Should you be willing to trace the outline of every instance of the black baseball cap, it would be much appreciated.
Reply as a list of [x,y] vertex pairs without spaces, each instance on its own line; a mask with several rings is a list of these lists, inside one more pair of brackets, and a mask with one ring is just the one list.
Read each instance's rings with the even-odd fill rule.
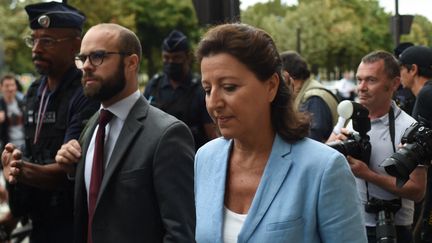
[[411,46],[406,49],[400,54],[399,59],[399,63],[403,65],[408,65],[415,64],[420,68],[422,68],[426,70],[431,70],[432,72],[432,49],[428,47],[424,46]]

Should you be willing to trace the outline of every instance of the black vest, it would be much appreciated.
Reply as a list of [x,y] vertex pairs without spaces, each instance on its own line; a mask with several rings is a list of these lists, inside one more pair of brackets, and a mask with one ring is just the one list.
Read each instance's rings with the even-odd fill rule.
[[80,82],[81,76],[77,72],[74,78],[71,78],[69,82],[61,86],[59,91],[51,95],[42,123],[41,131],[39,135],[38,142],[34,144],[34,140],[38,115],[41,98],[37,94],[38,89],[40,84],[40,80],[36,81],[29,87],[26,98],[24,119],[25,123],[26,145],[26,151],[25,156],[34,163],[41,164],[47,164],[52,163],[58,149],[60,148],[64,140],[68,118],[68,112],[71,99],[81,84]]
[[[25,159],[31,163],[41,164],[47,164],[54,163],[54,159],[57,152],[63,143],[69,118],[68,113],[70,102],[81,85],[81,72],[77,70],[71,70],[65,76],[57,91],[51,95],[45,113],[41,130],[37,144],[33,142],[35,135],[39,107],[41,100],[37,93],[42,80],[38,80],[32,83],[28,90],[25,98],[24,117],[26,148],[24,152]],[[65,189],[52,191],[39,189],[35,187],[27,186],[19,183],[16,185],[7,185],[10,192],[9,202],[12,213],[16,216],[30,216],[34,223],[42,222],[53,219],[60,218],[71,223],[73,220],[73,183],[71,182]]]

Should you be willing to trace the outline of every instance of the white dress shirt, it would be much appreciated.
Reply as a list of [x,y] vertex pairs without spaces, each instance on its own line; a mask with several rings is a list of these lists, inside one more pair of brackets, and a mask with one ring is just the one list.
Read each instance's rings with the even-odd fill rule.
[[[105,170],[108,165],[117,140],[122,129],[125,121],[130,111],[133,106],[137,101],[141,95],[138,90],[127,97],[108,107],[101,106],[100,110],[101,109],[106,109],[113,113],[114,115],[110,122],[109,122],[105,128],[105,135],[104,158]],[[96,133],[98,128],[98,124],[95,129],[86,154],[84,175],[85,177],[85,184],[87,192],[87,197],[88,197],[91,175],[94,153],[95,141]]]

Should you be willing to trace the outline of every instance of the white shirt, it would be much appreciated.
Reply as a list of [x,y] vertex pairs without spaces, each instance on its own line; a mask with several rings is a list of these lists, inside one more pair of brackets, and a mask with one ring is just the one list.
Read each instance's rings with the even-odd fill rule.
[[[371,120],[371,130],[367,133],[370,137],[370,142],[372,147],[369,168],[379,174],[390,175],[380,165],[384,160],[393,154],[393,147],[390,136],[389,121],[389,116],[387,114],[379,118]],[[392,105],[395,117],[395,148],[397,149],[404,132],[415,120],[397,106],[393,100]],[[396,213],[394,217],[395,225],[409,226],[413,223],[414,201],[402,198],[402,206]],[[374,197],[379,199],[390,200],[399,198],[400,197],[372,183],[368,183],[368,189],[370,197]],[[356,177],[357,187],[362,203],[366,204],[367,200],[366,185],[364,180]],[[376,226],[375,214],[364,212],[366,226]],[[350,121],[348,128],[352,131],[352,124]]]
[[[105,128],[105,141],[104,152],[105,170],[109,163],[116,142],[123,127],[125,121],[131,109],[141,95],[138,89],[136,92],[112,105],[108,107],[101,106],[100,110],[101,109],[106,109],[113,113],[114,115],[110,122],[109,122]],[[85,179],[85,184],[87,192],[87,197],[88,197],[90,182],[94,153],[95,141],[96,133],[98,128],[98,124],[95,129],[86,154],[84,175]]]
[[223,233],[223,242],[226,243],[237,243],[237,239],[240,232],[247,216],[247,214],[239,214],[232,211],[225,207],[224,208],[224,212]]

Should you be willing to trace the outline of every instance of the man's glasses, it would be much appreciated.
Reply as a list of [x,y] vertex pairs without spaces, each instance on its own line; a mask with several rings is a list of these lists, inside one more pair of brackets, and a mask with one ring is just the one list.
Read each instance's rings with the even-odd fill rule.
[[48,48],[53,47],[56,43],[61,42],[68,40],[75,39],[79,39],[79,37],[69,37],[56,39],[49,37],[44,37],[36,38],[29,36],[24,38],[25,44],[30,48],[32,48],[37,44],[43,47],[44,48]]
[[90,64],[93,66],[98,66],[102,64],[104,60],[104,58],[108,56],[109,55],[113,55],[115,54],[124,56],[127,55],[131,55],[130,53],[122,52],[116,52],[98,51],[94,51],[96,52],[92,52],[87,55],[81,54],[76,55],[75,58],[75,62],[76,66],[78,69],[82,69],[86,60],[89,59]]

